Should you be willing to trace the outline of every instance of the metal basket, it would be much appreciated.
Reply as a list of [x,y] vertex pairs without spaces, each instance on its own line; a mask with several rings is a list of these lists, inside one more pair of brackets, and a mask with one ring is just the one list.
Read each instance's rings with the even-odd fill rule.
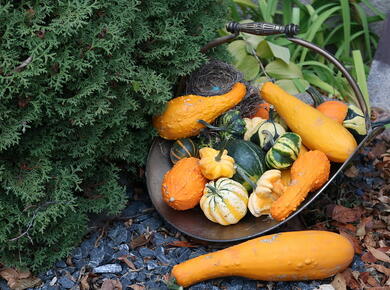
[[161,189],[162,180],[165,173],[171,169],[172,165],[169,159],[169,152],[172,142],[159,138],[155,139],[150,149],[146,167],[146,174],[148,191],[153,204],[159,213],[165,221],[183,233],[195,239],[210,242],[236,242],[256,237],[276,229],[290,220],[298,216],[300,212],[316,199],[348,164],[362,147],[384,130],[384,124],[389,123],[389,120],[375,123],[371,123],[367,104],[356,82],[341,62],[335,58],[332,54],[310,42],[294,37],[298,32],[298,26],[291,24],[286,26],[266,23],[250,23],[240,24],[232,22],[225,27],[233,34],[213,40],[202,48],[203,53],[209,49],[232,40],[238,36],[239,32],[244,32],[259,35],[286,34],[284,35],[292,42],[307,48],[320,54],[337,67],[348,82],[355,94],[360,108],[364,114],[366,122],[367,135],[361,140],[356,140],[360,143],[352,155],[343,164],[332,163],[330,178],[320,189],[315,192],[310,193],[297,210],[284,220],[279,222],[268,218],[262,217],[256,218],[248,214],[238,224],[227,226],[223,226],[212,222],[207,219],[199,207],[185,211],[176,211],[171,208],[162,200]]

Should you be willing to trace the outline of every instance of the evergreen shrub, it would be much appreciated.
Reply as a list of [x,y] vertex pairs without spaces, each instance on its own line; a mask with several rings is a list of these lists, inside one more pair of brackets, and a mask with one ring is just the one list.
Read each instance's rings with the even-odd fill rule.
[[216,32],[225,22],[226,11],[220,0],[126,0],[104,1],[81,0],[59,1],[0,1],[0,261],[5,264],[33,270],[41,270],[69,253],[86,232],[87,216],[91,213],[117,214],[126,204],[125,190],[118,182],[118,164],[128,164],[130,168],[144,163],[151,140],[155,133],[150,125],[151,116],[161,111],[173,94],[174,86],[180,77],[189,73],[201,65],[207,58],[199,52],[201,46],[217,36]]

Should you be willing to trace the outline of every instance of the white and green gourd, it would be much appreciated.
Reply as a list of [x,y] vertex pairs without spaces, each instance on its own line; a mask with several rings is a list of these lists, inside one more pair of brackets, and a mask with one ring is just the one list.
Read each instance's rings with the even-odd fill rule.
[[235,224],[243,218],[247,214],[248,197],[248,193],[244,186],[234,180],[226,178],[221,178],[215,181],[211,181],[206,184],[203,195],[200,201],[200,206],[205,215],[210,221],[224,225],[228,225]]
[[287,132],[281,136],[276,140],[274,145],[267,151],[265,159],[266,163],[269,168],[282,169],[286,168],[292,165],[297,158],[300,150],[301,144],[302,143],[301,138],[298,134],[291,132]]

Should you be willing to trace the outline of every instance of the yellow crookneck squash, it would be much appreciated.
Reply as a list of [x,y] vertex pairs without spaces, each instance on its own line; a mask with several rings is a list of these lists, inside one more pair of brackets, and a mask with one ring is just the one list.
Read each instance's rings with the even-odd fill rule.
[[199,120],[203,120],[211,124],[216,118],[236,105],[242,100],[246,93],[246,87],[243,83],[237,82],[228,93],[221,95],[207,97],[196,95],[188,95],[175,98],[168,102],[166,109],[162,115],[158,116],[153,119],[153,125],[157,130],[160,136],[166,139],[173,140],[194,136],[199,134],[200,130],[205,127],[197,121]]
[[319,150],[325,153],[331,161],[343,163],[353,152],[357,146],[356,141],[351,133],[338,122],[326,116],[321,112],[286,92],[278,86],[270,82],[266,82],[262,87],[260,92],[263,99],[273,105],[278,113],[284,120],[292,131],[300,135],[305,146],[312,150]]

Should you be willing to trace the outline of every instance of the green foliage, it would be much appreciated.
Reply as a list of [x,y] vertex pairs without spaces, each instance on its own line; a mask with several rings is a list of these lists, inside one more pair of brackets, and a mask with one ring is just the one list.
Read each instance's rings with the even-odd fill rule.
[[225,23],[225,8],[219,0],[179,0],[53,1],[0,1],[0,261],[8,265],[40,269],[65,256],[80,240],[85,232],[88,213],[116,214],[126,203],[124,188],[118,184],[119,164],[139,165],[144,162],[151,139],[155,135],[150,122],[151,116],[161,112],[165,102],[171,98],[178,79],[200,66],[207,59],[198,50],[215,36],[215,31]]
[[[370,4],[369,0],[359,1],[337,0],[315,0],[310,4],[304,4],[298,0],[261,0],[257,1],[247,0],[233,0],[234,5],[230,7],[232,20],[241,22],[258,21],[286,24],[292,23],[300,25],[300,32],[297,37],[313,42],[331,52],[344,63],[359,80],[359,85],[365,95],[365,81],[369,70],[364,70],[364,66],[359,65],[357,69],[353,69],[357,64],[357,55],[351,51],[360,50],[359,63],[367,65],[371,63],[374,51],[377,45],[377,36],[369,30],[369,24],[384,19],[384,15]],[[355,102],[356,98],[344,79],[333,65],[329,63],[321,56],[307,49],[290,42],[284,38],[279,36],[257,37],[261,39],[254,48],[249,36],[243,33],[240,40],[230,43],[229,50],[235,57],[234,65],[240,69],[245,61],[245,72],[251,72],[245,74],[247,80],[264,81],[265,74],[259,67],[264,66],[268,75],[281,81],[290,92],[300,91],[294,84],[298,80],[301,84],[304,79],[310,84],[317,87],[327,94]],[[377,15],[369,17],[361,6],[360,1]],[[245,46],[240,42],[240,50],[234,42],[242,41],[246,42]],[[275,70],[279,66],[282,75]],[[282,70],[281,59],[285,64]],[[267,70],[272,63],[271,71]],[[248,55],[254,56],[248,59]]]

